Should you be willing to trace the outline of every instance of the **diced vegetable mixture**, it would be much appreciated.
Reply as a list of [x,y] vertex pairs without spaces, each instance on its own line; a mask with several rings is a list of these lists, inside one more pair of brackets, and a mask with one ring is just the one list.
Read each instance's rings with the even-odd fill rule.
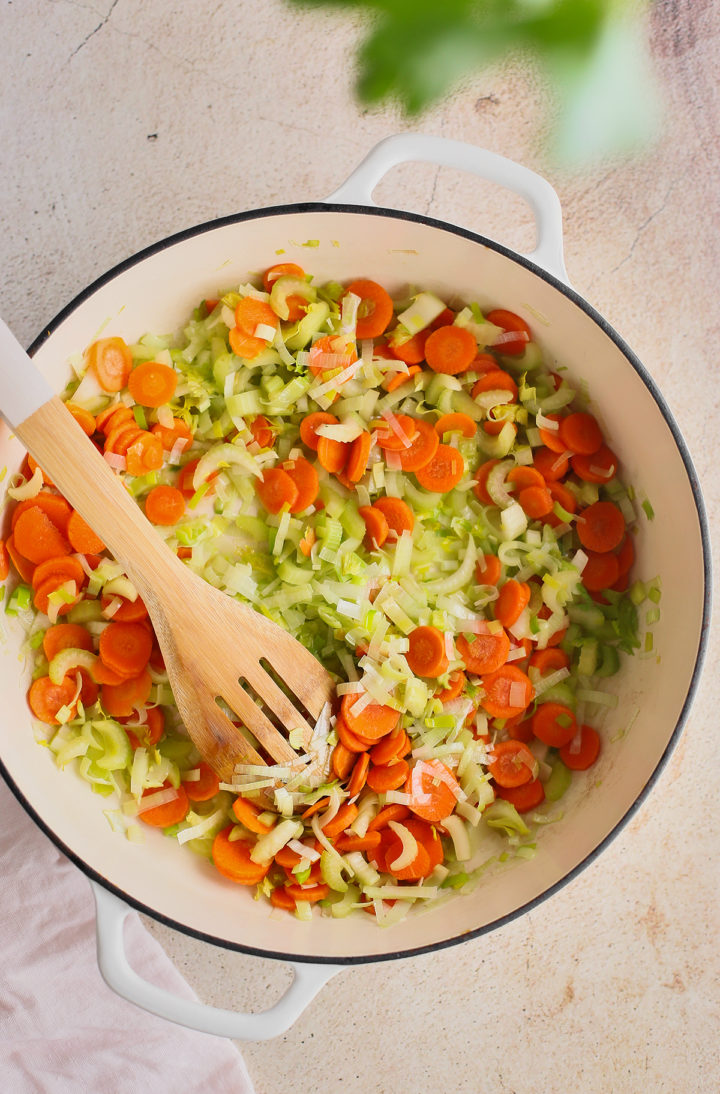
[[564,378],[564,363],[546,361],[526,321],[510,311],[440,297],[421,289],[400,300],[371,279],[321,284],[289,261],[217,299],[201,301],[180,336],[144,335],[134,346],[111,334],[88,347],[65,394],[66,405],[173,551],[198,575],[287,628],[338,677],[337,704],[316,726],[316,742],[328,758],[321,786],[306,765],[242,767],[224,785],[196,751],[180,723],[147,609],[104,545],[30,458],[8,490],[10,515],[0,563],[13,577],[5,611],[24,622],[33,672],[28,698],[40,741],[109,801],[105,815],[113,828],[138,842],[149,825],[208,858],[223,876],[303,919],[365,910],[386,926],[452,890],[469,891],[492,862],[533,855],[538,826],[560,818],[556,804],[628,720],[604,685],[626,654],[651,647],[652,633],[639,634],[638,605],[649,599],[645,624],[658,618],[659,583],[633,579],[634,500],[587,396]]

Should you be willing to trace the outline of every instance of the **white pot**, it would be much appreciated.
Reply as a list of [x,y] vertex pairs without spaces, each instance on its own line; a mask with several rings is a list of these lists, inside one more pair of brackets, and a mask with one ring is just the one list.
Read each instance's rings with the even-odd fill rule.
[[[620,700],[615,722],[630,732],[605,747],[594,776],[563,821],[545,830],[535,859],[518,863],[478,886],[474,892],[383,931],[370,916],[302,923],[252,898],[252,892],[226,881],[214,868],[152,830],[140,847],[112,833],[101,812],[105,802],[55,766],[52,756],[34,742],[26,700],[27,680],[18,665],[16,632],[0,653],[4,715],[0,729],[1,768],[22,804],[65,853],[94,881],[98,905],[100,966],[108,982],[123,995],[170,1019],[229,1037],[262,1039],[286,1029],[329,976],[347,964],[401,957],[460,942],[495,927],[556,890],[596,854],[644,798],[675,743],[697,681],[709,608],[708,542],[702,504],[689,454],[667,407],[645,369],[600,315],[568,286],[563,265],[560,208],[555,192],[542,178],[502,158],[466,145],[430,137],[400,136],[381,142],[336,193],[324,202],[253,211],[195,228],[148,248],[99,279],[57,316],[34,346],[35,360],[57,391],[67,381],[69,356],[82,350],[101,330],[134,340],[145,331],[173,331],[198,301],[268,266],[280,251],[312,272],[318,281],[370,276],[393,292],[408,284],[507,308],[527,318],[547,354],[568,366],[569,378],[588,382],[596,412],[628,479],[650,498],[656,517],[641,521],[637,538],[637,574],[662,577],[662,600],[653,656],[631,658],[616,679]],[[120,927],[130,905],[181,931],[229,948],[296,963],[296,979],[287,996],[265,1015],[238,1015],[171,998],[140,979],[126,964]],[[538,248],[526,258],[471,232],[420,216],[373,207],[371,190],[390,167],[405,160],[426,160],[461,168],[505,185],[531,203],[538,227]],[[0,463],[15,471],[23,454],[3,426]]]

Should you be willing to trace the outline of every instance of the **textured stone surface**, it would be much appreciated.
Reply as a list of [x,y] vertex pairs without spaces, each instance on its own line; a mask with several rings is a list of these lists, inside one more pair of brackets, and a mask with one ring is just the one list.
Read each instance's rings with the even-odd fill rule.
[[[237,210],[325,196],[379,138],[411,127],[390,110],[363,114],[352,101],[350,52],[359,24],[336,13],[305,15],[276,1],[205,4],[194,0],[2,0],[0,21],[6,57],[0,76],[2,230],[0,312],[26,343],[77,292],[114,263],[170,232]],[[582,876],[531,913],[480,940],[418,959],[346,970],[331,982],[284,1038],[242,1048],[260,1094],[276,1094],[299,1082],[304,1090],[420,1094],[444,1090],[509,1094],[543,1092],[707,1094],[720,1086],[717,1039],[720,1005],[717,798],[719,684],[716,636],[691,716],[671,763],[637,816]],[[720,334],[718,212],[717,6],[687,0],[659,0],[652,16],[653,45],[667,107],[663,138],[639,160],[598,164],[581,175],[565,175],[546,162],[542,148],[542,84],[530,70],[493,68],[423,120],[423,131],[473,142],[510,156],[550,176],[563,202],[569,279],[624,336],[656,378],[688,441],[716,530],[719,512],[717,348]],[[393,171],[377,190],[376,200],[466,224],[520,249],[532,246],[531,218],[518,200],[452,171],[412,164]],[[263,1009],[290,979],[287,967],[220,951],[151,923],[151,928],[203,999],[219,1005]]]

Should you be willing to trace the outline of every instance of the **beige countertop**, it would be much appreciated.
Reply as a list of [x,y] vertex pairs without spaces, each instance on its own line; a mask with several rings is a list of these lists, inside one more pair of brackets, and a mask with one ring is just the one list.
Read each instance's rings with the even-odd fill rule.
[[[720,1017],[720,859],[717,834],[718,686],[716,634],[692,711],[671,762],[636,817],[580,876],[530,913],[480,939],[416,959],[350,968],[333,979],[288,1033],[274,1041],[241,1046],[259,1094],[277,1094],[288,1089],[410,1094],[450,1091],[525,1094],[536,1092],[707,1094],[720,1088],[717,1036]],[[1,5],[0,22],[7,55],[2,75],[2,315],[26,343],[65,303],[100,273],[145,245],[192,224],[253,207],[322,198],[335,188],[378,139],[412,128],[392,111],[361,112],[352,101],[349,49],[358,34],[351,17],[302,15],[274,0],[261,5],[131,0],[19,0]],[[550,177],[563,203],[569,280],[628,341],[660,386],[690,447],[712,525],[717,531],[720,501],[717,465],[720,246],[717,232],[719,136],[716,70],[720,48],[717,12],[709,0],[658,0],[652,38],[665,102],[664,132],[658,144],[630,163],[603,162],[572,176],[547,163],[538,137],[544,123],[539,79],[521,68],[491,70],[421,121],[421,131],[472,142],[516,159]],[[521,250],[531,246],[529,215],[516,199],[454,171],[412,164],[395,170],[380,186],[376,200],[466,225]],[[264,1009],[290,977],[286,967],[213,948],[155,924],[148,924],[201,997],[217,1005]]]

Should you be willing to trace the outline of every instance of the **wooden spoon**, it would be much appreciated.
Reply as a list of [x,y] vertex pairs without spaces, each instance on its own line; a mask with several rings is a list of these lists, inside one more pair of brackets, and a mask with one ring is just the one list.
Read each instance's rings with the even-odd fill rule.
[[[200,753],[224,781],[230,782],[237,763],[264,764],[264,760],[216,702],[221,698],[278,764],[298,766],[299,756],[242,684],[244,680],[288,731],[299,730],[303,751],[312,753],[314,725],[334,693],[335,680],[305,648],[278,625],[205,582],[186,567],[164,543],[111,468],[49,386],[4,323],[0,319],[0,413],[29,452],[105,544],[125,570],[146,604],[163,654],[174,698],[189,735]],[[313,725],[299,712],[264,666],[269,665],[313,718]]]

